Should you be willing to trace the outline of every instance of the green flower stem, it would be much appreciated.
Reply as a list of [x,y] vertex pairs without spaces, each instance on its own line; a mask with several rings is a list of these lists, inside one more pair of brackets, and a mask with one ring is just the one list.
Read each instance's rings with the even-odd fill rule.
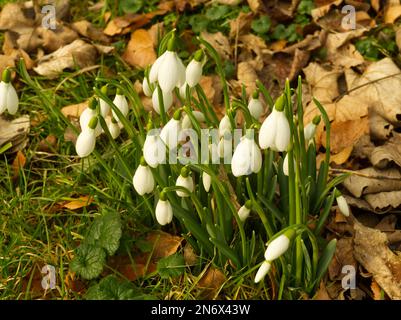
[[246,179],[246,185],[249,197],[252,202],[253,209],[257,212],[260,218],[265,229],[267,235],[269,239],[273,237],[274,233],[262,208],[255,199],[250,183],[248,176]]
[[160,113],[160,114],[162,121],[162,123],[163,125],[167,123],[166,113],[165,111],[163,95],[162,91],[159,85],[158,84],[156,89],[158,94],[159,105]]
[[200,109],[204,113],[206,118],[208,119],[209,114],[212,118],[212,120],[209,120],[209,125],[215,125],[215,126],[219,124],[219,121],[214,109],[210,102],[209,102],[203,89],[198,83],[195,88],[196,91],[198,96]]
[[274,104],[274,102],[268,91],[265,86],[264,86],[260,80],[256,80],[256,84],[259,89],[263,95],[269,107],[270,111],[272,111]]

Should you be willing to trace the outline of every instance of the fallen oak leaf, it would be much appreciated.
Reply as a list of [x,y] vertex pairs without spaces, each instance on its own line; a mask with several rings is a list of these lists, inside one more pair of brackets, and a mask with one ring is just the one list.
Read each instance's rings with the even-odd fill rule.
[[20,171],[21,170],[25,167],[26,163],[26,158],[22,151],[18,151],[16,156],[12,164],[13,178],[13,179],[17,179],[19,177]]
[[123,59],[131,65],[135,67],[138,67],[143,69],[150,65],[155,61],[157,57],[156,52],[154,48],[154,44],[149,32],[143,29],[139,29],[132,32],[131,38],[123,55]]
[[71,210],[76,210],[91,205],[94,199],[92,196],[82,196],[78,198],[63,204],[63,208],[65,208]]
[[226,278],[224,274],[218,269],[210,266],[199,281],[198,285],[202,290],[203,288],[203,293],[206,297],[204,298],[213,299],[216,294],[226,280]]
[[369,194],[365,195],[365,199],[373,209],[377,210],[378,209],[382,210],[390,207],[392,208],[396,208],[400,206],[401,204],[401,191],[392,191],[388,192],[382,192],[373,194]]

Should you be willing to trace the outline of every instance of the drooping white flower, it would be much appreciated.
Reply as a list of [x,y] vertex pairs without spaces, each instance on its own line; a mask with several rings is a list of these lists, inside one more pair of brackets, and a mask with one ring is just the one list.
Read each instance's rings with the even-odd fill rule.
[[145,95],[145,96],[150,97],[152,96],[152,91],[150,86],[149,85],[148,79],[145,77],[143,80],[142,84],[142,88]]
[[269,261],[264,261],[260,267],[259,268],[255,277],[254,282],[257,283],[261,281],[267,274],[269,271],[271,267],[271,265]]
[[87,129],[81,132],[78,137],[76,143],[76,151],[79,157],[83,158],[89,156],[93,151],[95,147],[96,141],[96,136],[94,128],[96,127],[98,121],[96,117],[95,117],[93,118],[92,118],[89,124]]
[[181,129],[181,122],[182,121],[178,120],[181,116],[179,115],[174,114],[173,118],[168,121],[161,131],[160,136],[160,137],[165,144],[171,149],[175,149],[176,148],[178,144],[178,140]]
[[169,200],[160,198],[156,206],[155,213],[157,222],[162,226],[167,224],[171,222],[173,217],[173,210]]
[[159,69],[166,55],[166,54],[167,51],[160,56],[156,59],[151,68],[149,74],[149,82],[152,84],[156,82],[158,78]]
[[229,159],[231,160],[233,145],[232,147],[231,133],[227,132],[226,133],[223,137],[222,136],[218,144],[218,154],[220,158]]
[[[272,113],[266,118],[261,127],[259,134],[259,144],[262,149],[270,148],[275,151],[286,151],[288,147],[290,140],[290,130],[289,123],[283,111],[279,111],[276,107],[274,107]],[[283,106],[282,105],[278,108],[282,110]]]
[[[168,92],[162,91],[162,94],[164,106],[164,111],[167,112],[171,106],[173,102],[173,97],[172,92]],[[158,91],[159,90],[155,89],[152,95],[152,104],[155,111],[159,114],[160,114],[160,107]]]
[[147,134],[144,144],[143,149],[143,155],[147,164],[152,167],[155,168],[160,164],[166,163],[166,147],[164,143],[161,139],[158,133],[153,132]]
[[210,191],[211,184],[212,180],[211,182],[211,176],[205,172],[203,172],[202,175],[202,181],[205,191],[208,192]]
[[[96,106],[97,102],[96,99],[92,98],[88,100],[88,106],[81,114],[79,119],[81,130],[83,131],[87,129],[91,119],[97,116]],[[102,132],[103,131],[99,121],[98,122],[96,127],[95,130],[94,128],[96,137],[98,137]]]
[[259,119],[263,112],[263,106],[259,98],[259,92],[257,91],[255,91],[248,103],[248,108],[250,112],[250,113],[255,119]]
[[284,175],[289,176],[289,172],[288,157],[288,153],[287,153],[284,159],[283,164],[283,171]]
[[115,139],[117,139],[121,132],[120,126],[114,118],[113,118],[107,121],[107,123],[108,129],[112,138]]
[[[114,105],[117,107],[124,117],[126,117],[129,111],[129,108],[127,99],[124,95],[119,93],[119,91],[117,91],[117,93],[113,101]],[[117,115],[114,110],[112,110],[112,114],[115,120],[120,121],[119,117]]]
[[14,115],[18,110],[19,103],[19,99],[17,93],[15,89],[11,83],[11,73],[9,69],[5,69],[2,76],[2,80],[0,83],[0,115],[7,110],[9,114]]
[[[106,101],[101,98],[99,98],[100,110],[100,114],[101,114],[103,118],[107,118],[106,117],[109,113],[111,109],[111,107]],[[109,86],[105,85],[101,88],[101,92],[105,95],[107,95],[108,91],[108,87]]]
[[203,69],[204,61],[202,61],[204,57],[203,51],[200,48],[195,54],[193,59],[191,60],[186,69],[186,81],[190,87],[195,87],[199,82],[201,78]]
[[232,128],[231,123],[229,118],[226,114],[221,120],[219,124],[219,136],[222,137],[223,137],[226,132],[230,132],[231,134]]
[[[182,124],[181,125],[182,129],[187,129],[192,128],[192,124],[191,120],[188,115],[189,114],[185,114],[182,120]],[[192,111],[192,113],[195,118],[198,122],[203,122],[205,121],[205,117],[203,113],[199,111]]]
[[141,159],[141,163],[138,167],[133,177],[133,185],[137,193],[142,196],[153,192],[155,184],[154,178],[151,169],[146,164],[143,158],[143,162]]
[[185,100],[186,98],[186,93],[187,87],[188,87],[191,93],[192,89],[193,88],[190,88],[188,84],[185,82],[184,84],[180,86],[179,91],[180,98]]
[[159,68],[158,73],[158,82],[163,92],[170,92],[176,87],[180,87],[185,81],[185,74],[186,73],[182,74],[182,63],[176,52],[167,50],[164,58]]
[[245,136],[241,138],[240,142],[234,152],[232,160],[231,167],[233,175],[237,177],[250,174],[259,172],[261,168],[262,164],[262,157],[261,152],[259,148],[255,142],[253,138],[249,138]]
[[270,242],[265,252],[264,256],[266,261],[272,261],[276,259],[282,255],[288,250],[291,240],[295,234],[294,230],[291,229],[279,236]]
[[238,214],[241,221],[243,222],[249,217],[251,210],[252,206],[252,202],[249,200],[238,210]]
[[[176,181],[176,186],[183,187],[189,191],[191,194],[194,190],[194,185],[192,177],[189,175],[190,171],[187,167],[183,167],[185,168],[182,168],[181,173],[178,177]],[[175,191],[179,197],[188,197],[191,195],[186,192],[179,190]]]
[[341,212],[344,216],[349,217],[350,213],[349,207],[345,198],[341,195],[340,195],[336,197],[337,204]]
[[317,126],[320,122],[321,117],[318,115],[314,117],[314,118],[304,129],[304,137],[306,141],[312,140],[314,136],[316,131]]

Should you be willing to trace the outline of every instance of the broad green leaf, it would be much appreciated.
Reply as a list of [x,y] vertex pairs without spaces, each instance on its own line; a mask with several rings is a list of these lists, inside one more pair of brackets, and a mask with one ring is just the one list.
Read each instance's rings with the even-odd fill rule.
[[312,10],[314,7],[314,1],[312,0],[301,0],[298,6],[297,11],[299,14],[304,15],[310,15]]
[[75,254],[76,254],[70,265],[71,270],[79,275],[83,278],[89,280],[98,277],[102,271],[105,263],[106,255],[105,250],[99,247],[93,245],[87,244],[83,244],[77,248]]
[[264,34],[268,32],[271,26],[271,21],[269,17],[270,16],[264,15],[259,18],[252,21],[251,27],[254,32],[260,34]]
[[121,223],[119,215],[117,212],[109,211],[101,217],[96,218],[90,228],[86,238],[85,239],[85,243],[96,245],[105,249],[109,255],[113,255],[117,249],[118,249],[122,232],[121,227]]
[[157,270],[162,279],[163,278],[176,277],[184,273],[185,267],[185,261],[183,255],[178,253],[174,254],[164,258],[160,259],[157,265]]
[[210,20],[218,20],[222,18],[230,11],[230,7],[229,7],[225,5],[220,5],[216,6],[213,6],[206,10],[206,17]]
[[316,274],[315,285],[318,285],[326,272],[331,261],[334,255],[336,248],[337,241],[336,239],[332,239],[327,245],[324,250],[319,261]]
[[194,15],[189,18],[189,24],[191,25],[193,32],[198,33],[199,33],[204,30],[206,30],[208,25],[210,21],[203,15],[199,14],[195,15]]
[[109,275],[101,280],[99,283],[89,288],[84,297],[87,300],[148,300],[154,298],[144,294],[137,288],[131,283],[127,281],[121,281],[117,279],[115,275]]
[[120,9],[126,13],[135,13],[141,10],[144,5],[145,0],[123,0],[125,1],[120,1]]

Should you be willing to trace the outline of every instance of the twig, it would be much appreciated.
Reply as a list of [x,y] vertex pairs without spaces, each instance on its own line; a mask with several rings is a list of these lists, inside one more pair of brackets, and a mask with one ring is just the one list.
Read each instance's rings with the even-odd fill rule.
[[334,173],[338,172],[339,173],[350,173],[350,174],[359,176],[371,179],[379,179],[388,180],[401,181],[401,178],[391,177],[380,175],[370,175],[366,174],[356,171],[345,169],[341,169],[329,168],[329,171]]

